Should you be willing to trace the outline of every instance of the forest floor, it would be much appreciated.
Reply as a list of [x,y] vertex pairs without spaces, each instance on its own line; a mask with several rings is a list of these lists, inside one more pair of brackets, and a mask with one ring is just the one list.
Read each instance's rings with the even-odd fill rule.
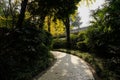
[[78,57],[73,55],[64,53],[65,52],[52,51],[51,52],[54,56],[56,58],[56,62],[43,74],[41,75],[43,76],[38,76],[33,80],[95,80],[93,76],[92,71],[91,72],[90,68],[85,61]]

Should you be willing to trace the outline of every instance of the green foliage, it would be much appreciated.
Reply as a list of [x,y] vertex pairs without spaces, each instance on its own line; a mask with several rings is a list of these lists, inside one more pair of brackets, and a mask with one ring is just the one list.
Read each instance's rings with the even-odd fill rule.
[[73,34],[71,34],[70,37],[71,49],[78,49],[77,44],[78,39],[77,35]]
[[79,42],[77,42],[77,48],[82,51],[86,51],[84,52],[88,51],[88,47],[86,43],[87,42],[81,41]]
[[[67,39],[63,38],[57,39],[59,38],[53,40],[53,49],[66,48],[67,48],[67,47],[66,43],[67,45],[66,40]],[[71,40],[70,38],[71,42],[70,40],[71,48],[72,49],[79,49],[77,48],[77,44],[76,44],[78,39],[77,35],[71,34],[70,36]]]
[[[86,52],[82,52],[78,50],[69,50],[69,54],[72,54],[77,56],[81,58],[87,62],[88,62],[91,67],[91,70],[93,67],[93,71],[92,69],[95,78],[95,80],[100,80],[98,79],[103,80],[119,80],[119,73],[118,75],[119,71],[119,67],[118,66],[117,68],[118,64],[115,64],[114,60],[109,59],[105,59],[98,57],[95,55],[91,53],[91,54]],[[68,50],[64,49],[56,49],[57,51],[66,52],[67,54]],[[95,69],[95,73],[94,71]]]
[[[106,53],[107,52],[107,48],[108,47],[107,44],[108,44],[108,36],[106,36],[108,34],[105,32],[104,31],[100,31],[99,29],[96,28],[89,28],[89,30],[87,31],[87,34],[86,34],[88,39],[87,39],[88,47],[90,47],[90,51],[94,52],[99,53],[100,55],[105,55],[104,53]],[[107,54],[106,55],[107,55]]]
[[76,45],[78,50],[82,51],[86,51],[84,52],[88,51],[88,45],[86,41],[87,41],[86,32],[86,30],[82,30],[84,31],[80,31],[78,35]]
[[[77,35],[75,34],[71,34],[70,36],[71,40],[70,38],[71,42],[70,40],[71,48],[72,49],[73,49],[77,50],[75,49],[83,51],[88,51],[87,43],[84,41],[86,41],[85,38],[85,31],[83,31],[81,32]],[[66,43],[65,38],[61,38],[59,39],[54,39],[53,42],[53,48],[56,49],[62,48],[66,48]]]
[[6,27],[6,26],[10,28],[11,28],[15,27],[18,13],[19,9],[18,6],[19,8],[20,2],[19,0],[13,0],[15,1],[9,0],[1,0],[0,3],[0,27]]
[[53,49],[66,48],[66,40],[64,39],[54,39],[53,42],[53,47],[52,45]]
[[78,35],[78,39],[79,37],[78,41],[85,41],[86,37],[86,30],[82,30],[84,31],[80,31]]
[[75,12],[77,9],[77,4],[78,4],[80,0],[45,0],[47,1],[41,0],[34,0],[30,2],[28,7],[28,11],[33,15],[35,15],[33,16],[39,18],[37,19],[38,23],[41,23],[42,21],[42,24],[38,26],[41,27],[41,25],[43,25],[45,17],[51,15],[49,16],[54,16],[54,21],[58,19],[62,20],[63,24],[64,23],[66,30],[66,36],[67,34],[66,38],[68,47],[67,45],[68,49],[70,45],[70,22],[69,18],[71,14],[75,13]]
[[3,80],[31,80],[33,76],[34,76],[45,69],[46,68],[50,65],[51,54],[49,52],[49,46],[51,43],[51,36],[50,34],[45,32],[46,31],[41,31],[37,29],[36,28],[31,26],[32,27],[24,27],[20,29],[16,29],[0,28],[0,61],[0,78]]
[[[120,17],[119,12],[120,14],[119,4],[120,6],[120,0],[107,0],[107,2],[102,9],[99,9],[95,11],[94,10],[92,15],[93,19],[92,24],[87,31],[82,33],[82,32],[75,38],[73,37],[72,41],[76,43],[71,43],[77,45],[77,49],[84,51],[88,50],[92,53],[94,53],[96,58],[93,58],[93,59],[89,57],[85,58],[85,60],[92,64],[95,69],[97,73],[102,79],[103,80],[119,80],[120,76],[119,73],[120,75],[120,34]],[[77,53],[75,53],[79,56],[81,55]],[[73,54],[75,54],[74,52]]]
[[87,32],[88,41],[87,39],[90,49],[91,47],[91,51],[97,53],[97,55],[101,55],[102,57],[111,58],[116,57],[120,57],[118,52],[120,49],[120,36],[118,35],[120,32],[119,25],[118,20],[119,22],[119,18],[120,16],[116,13],[119,13],[120,10],[119,9],[117,6],[120,4],[120,1],[116,0],[114,1],[108,1],[108,4],[107,5],[103,5],[105,6],[101,9],[99,9],[93,12],[93,15],[92,15],[94,19],[94,21],[92,21],[92,24]]
[[71,16],[73,18],[70,18],[71,22],[71,26],[76,27],[79,29],[81,24],[82,24],[81,20],[81,16],[80,18],[79,13],[77,13]]
[[120,8],[119,10],[118,5],[120,5],[120,1],[118,0],[112,0],[108,1],[107,5],[103,5],[105,6],[101,9],[99,9],[92,14],[94,15],[92,15],[94,19],[94,21],[92,21],[92,24],[88,30],[87,33],[86,37],[88,38],[87,41],[88,46],[91,52],[93,52],[98,56],[105,60],[108,60],[103,62],[105,63],[102,63],[105,70],[103,70],[102,69],[102,73],[100,73],[101,70],[99,70],[97,71],[99,75],[101,75],[101,77],[104,77],[104,80],[118,80],[120,77],[119,78],[120,70],[119,72],[120,66],[119,67],[120,63],[120,61],[119,63],[120,57],[120,52],[119,54],[120,48],[120,30],[119,26],[120,28],[119,20],[120,22],[120,17],[118,13],[120,12]]

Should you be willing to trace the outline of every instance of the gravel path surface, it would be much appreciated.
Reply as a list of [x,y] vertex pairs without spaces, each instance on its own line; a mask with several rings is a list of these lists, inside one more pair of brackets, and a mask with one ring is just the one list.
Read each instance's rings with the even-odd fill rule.
[[85,61],[84,61],[81,59],[73,55],[68,54],[61,52],[55,51],[51,51],[57,60],[53,66],[48,70],[47,70],[45,74],[44,74],[40,77],[39,77],[36,79],[33,80],[95,80],[92,73],[89,68]]

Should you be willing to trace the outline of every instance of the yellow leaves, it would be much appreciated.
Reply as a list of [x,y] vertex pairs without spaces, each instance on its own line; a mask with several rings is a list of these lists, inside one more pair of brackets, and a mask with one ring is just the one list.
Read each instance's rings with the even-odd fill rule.
[[62,21],[58,20],[57,19],[56,24],[55,26],[51,26],[53,27],[53,31],[54,31],[53,35],[60,35],[64,33],[64,25]]
[[7,19],[1,16],[0,17],[1,20],[5,20]]
[[30,14],[27,10],[25,13],[25,19],[26,19],[30,18]]
[[60,35],[64,34],[65,30],[64,31],[64,26],[63,22],[57,19],[56,21],[53,21],[53,17],[51,17],[51,19],[48,18],[48,15],[45,19],[45,23],[44,26],[45,30],[49,31],[48,30],[48,26],[49,28],[48,21],[50,20],[50,33],[54,36]]
[[75,21],[75,17],[77,13],[76,11],[75,13],[70,16],[71,20],[74,21]]
[[80,5],[85,4],[87,6],[89,6],[97,0],[81,0],[80,3]]

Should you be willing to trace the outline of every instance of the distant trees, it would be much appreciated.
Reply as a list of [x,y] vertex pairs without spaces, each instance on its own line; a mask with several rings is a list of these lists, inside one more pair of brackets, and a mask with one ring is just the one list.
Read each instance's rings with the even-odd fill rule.
[[15,27],[16,23],[16,21],[19,9],[18,8],[19,4],[20,6],[20,1],[16,0],[12,1],[13,0],[1,0],[0,3],[0,17],[1,15],[0,19],[1,23],[1,27],[6,27],[4,26],[9,27]]

